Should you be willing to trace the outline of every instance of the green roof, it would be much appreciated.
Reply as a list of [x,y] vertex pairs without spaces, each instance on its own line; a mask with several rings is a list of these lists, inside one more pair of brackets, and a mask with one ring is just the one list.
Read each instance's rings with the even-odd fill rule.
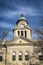
[[18,19],[22,19],[26,20],[26,18],[25,17],[21,17]]
[[23,20],[27,22],[28,25],[28,22],[24,16],[24,14],[21,14],[19,19],[17,20],[16,24],[18,24],[18,22]]
[[26,20],[26,17],[25,19],[24,14],[21,14],[19,19],[23,19]]

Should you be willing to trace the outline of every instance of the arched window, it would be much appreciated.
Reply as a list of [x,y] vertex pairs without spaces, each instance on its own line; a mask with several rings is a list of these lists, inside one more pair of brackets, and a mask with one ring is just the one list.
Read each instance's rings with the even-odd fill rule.
[[21,31],[21,36],[23,36],[23,31]]
[[39,56],[39,60],[42,61],[43,61],[43,55],[40,51]]
[[15,61],[16,59],[16,53],[14,51],[12,55],[12,60]]
[[29,60],[29,54],[27,50],[25,53],[25,60]]
[[23,60],[22,59],[22,52],[19,52],[19,61]]
[[0,49],[0,62],[2,62],[2,51]]

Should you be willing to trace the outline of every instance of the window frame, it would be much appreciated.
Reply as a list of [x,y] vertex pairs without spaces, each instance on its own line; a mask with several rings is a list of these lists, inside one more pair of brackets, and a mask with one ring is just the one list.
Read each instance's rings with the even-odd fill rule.
[[25,53],[25,60],[28,61],[29,59],[29,54],[27,50]]
[[16,53],[14,51],[12,55],[12,60],[15,61],[16,59]]
[[0,62],[4,61],[3,60],[3,58],[2,54],[3,54],[1,50],[0,52]]
[[0,62],[2,62],[3,58],[0,54]]
[[39,61],[43,61],[43,55],[39,55]]
[[18,54],[19,58],[18,57],[19,61],[22,61],[22,52],[19,52],[19,56]]
[[23,31],[21,31],[21,36],[23,36]]

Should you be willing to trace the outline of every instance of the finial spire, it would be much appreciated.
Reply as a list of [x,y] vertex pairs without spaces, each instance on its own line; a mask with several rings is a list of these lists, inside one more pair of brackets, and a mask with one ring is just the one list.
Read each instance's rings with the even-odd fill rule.
[[24,14],[20,14],[20,17],[24,17]]

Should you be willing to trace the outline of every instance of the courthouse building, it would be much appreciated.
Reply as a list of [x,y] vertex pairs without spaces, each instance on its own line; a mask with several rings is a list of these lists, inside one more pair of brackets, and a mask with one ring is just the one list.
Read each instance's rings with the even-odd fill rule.
[[31,27],[29,27],[27,19],[25,18],[23,14],[21,14],[19,19],[18,19],[16,23],[16,27],[13,29],[14,38],[11,40],[6,41],[2,41],[2,43],[0,45],[1,45],[0,54],[0,65],[35,65],[36,62],[40,62],[39,59],[38,60],[35,56],[34,58],[34,52],[33,54],[34,48],[33,44],[34,46],[34,41],[31,39],[32,33]]

